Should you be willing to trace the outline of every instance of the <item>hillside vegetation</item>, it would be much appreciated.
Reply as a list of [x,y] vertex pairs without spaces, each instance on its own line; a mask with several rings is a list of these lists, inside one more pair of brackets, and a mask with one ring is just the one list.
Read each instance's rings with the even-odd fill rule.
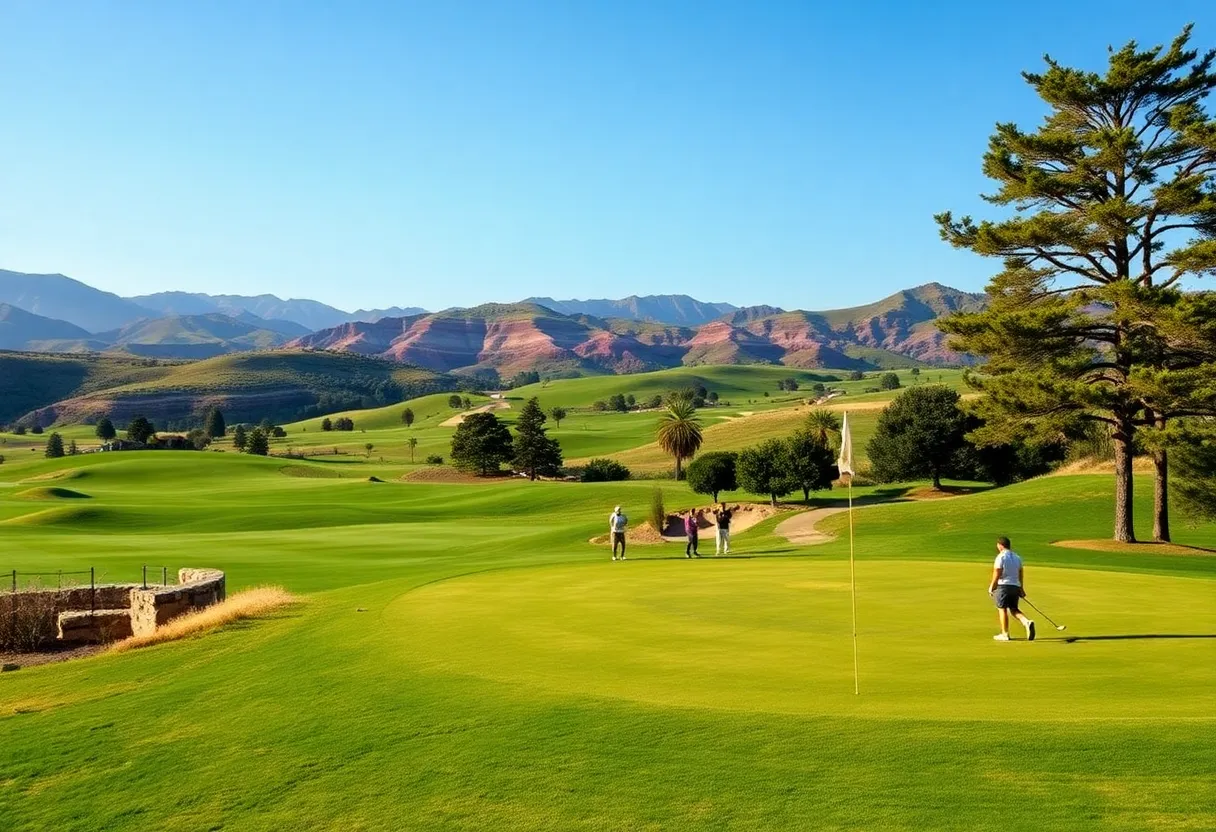
[[163,425],[200,419],[207,407],[219,406],[234,420],[258,420],[265,418],[287,421],[305,414],[311,408],[336,409],[377,405],[458,386],[457,380],[434,372],[351,354],[301,351],[239,353],[191,363],[162,363],[93,355],[77,357],[0,353],[0,369],[11,375],[13,388],[23,392],[14,403],[4,400],[6,418],[44,424],[87,422],[106,414],[116,422],[124,422],[139,413]]

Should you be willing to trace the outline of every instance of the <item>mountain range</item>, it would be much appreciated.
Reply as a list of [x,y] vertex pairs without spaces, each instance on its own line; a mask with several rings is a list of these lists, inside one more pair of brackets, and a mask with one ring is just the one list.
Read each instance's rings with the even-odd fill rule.
[[636,372],[682,365],[761,363],[780,363],[788,366],[863,369],[925,363],[959,363],[964,358],[949,351],[934,321],[945,314],[982,308],[985,298],[933,283],[896,293],[872,305],[820,312],[786,311],[772,306],[736,309],[697,328],[626,319],[563,314],[539,303],[487,304],[472,308],[346,324],[292,340],[287,347],[343,351],[384,358],[444,372],[473,372],[491,368],[503,374],[535,369],[551,374]]
[[934,322],[943,314],[981,308],[986,298],[933,283],[905,290],[866,306],[826,311],[789,311],[773,306],[737,307],[728,303],[707,303],[685,295],[632,296],[624,299],[560,300],[544,298],[431,313],[413,306],[346,312],[313,300],[168,291],[125,299],[61,275],[33,275],[0,270],[0,349],[51,352],[116,352],[145,357],[199,359],[230,353],[278,348],[325,350],[376,357],[440,372],[472,373],[492,369],[504,374],[536,369],[552,375],[624,373],[682,365],[737,363],[782,363],[790,366],[859,369],[926,363],[957,363],[964,358],[950,352]]

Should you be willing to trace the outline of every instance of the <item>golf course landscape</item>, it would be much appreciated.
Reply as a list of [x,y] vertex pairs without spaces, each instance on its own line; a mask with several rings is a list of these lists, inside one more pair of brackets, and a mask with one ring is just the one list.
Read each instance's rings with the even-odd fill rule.
[[[1,570],[97,570],[101,581],[138,580],[142,564],[222,568],[231,594],[252,586],[281,585],[298,600],[271,613],[172,643],[30,667],[0,675],[0,810],[5,829],[820,829],[1003,829],[1000,807],[1014,790],[1029,826],[1040,829],[1209,829],[1216,825],[1216,602],[1216,526],[1179,528],[1174,546],[1107,545],[1112,487],[1109,475],[1052,475],[1001,488],[973,486],[930,495],[922,482],[855,488],[859,695],[853,689],[847,514],[831,514],[817,524],[828,543],[792,545],[778,529],[805,506],[791,497],[779,514],[735,536],[730,557],[713,558],[711,532],[702,534],[702,559],[688,561],[680,545],[633,545],[625,563],[590,543],[616,504],[640,522],[657,486],[670,512],[708,501],[673,479],[586,483],[501,478],[484,482],[425,481],[422,453],[446,453],[455,411],[437,394],[379,410],[351,412],[353,433],[322,432],[313,421],[288,425],[268,457],[235,453],[223,439],[204,452],[142,451],[42,458],[40,436],[5,434],[0,480]],[[517,392],[574,410],[553,434],[572,455],[642,456],[653,439],[655,414],[581,411],[612,391],[666,389],[690,373],[664,378],[575,379]],[[704,411],[705,451],[738,448],[803,417],[804,399],[776,395],[773,372],[728,367],[699,370],[732,404]],[[986,589],[996,535],[1008,534],[1027,563],[1027,593],[1066,630],[1040,622],[1037,642],[994,643],[995,618]],[[860,384],[830,406],[853,409],[862,434],[894,393],[863,394]],[[473,407],[497,403],[508,421],[519,408],[516,390],[501,399],[476,398]],[[64,427],[62,436],[95,445],[90,426]],[[840,507],[842,491],[816,493],[811,506]],[[417,415],[410,429],[400,423],[406,405]],[[413,465],[405,443],[418,437]],[[735,492],[731,502],[765,499]]]

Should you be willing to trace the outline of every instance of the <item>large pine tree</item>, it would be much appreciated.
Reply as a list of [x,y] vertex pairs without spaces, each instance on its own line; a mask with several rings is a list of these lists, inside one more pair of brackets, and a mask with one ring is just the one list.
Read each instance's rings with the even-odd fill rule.
[[207,436],[213,439],[223,438],[226,434],[226,425],[224,417],[220,409],[216,407],[209,410],[206,416],[204,429]]
[[530,480],[534,480],[539,476],[552,476],[557,474],[562,463],[562,452],[557,441],[547,436],[544,426],[546,418],[536,397],[531,397],[521,410],[515,426],[516,432],[513,445],[514,449],[514,458],[513,463],[516,469],[527,473]]
[[[978,438],[993,442],[1031,434],[1056,436],[1087,419],[1107,426],[1115,448],[1116,489],[1114,538],[1134,542],[1132,456],[1138,430],[1163,431],[1170,418],[1205,411],[1205,345],[1177,309],[1186,297],[1175,289],[1183,278],[1216,270],[1216,124],[1206,113],[1202,101],[1216,85],[1212,66],[1216,53],[1189,50],[1189,26],[1170,45],[1141,51],[1134,41],[1111,53],[1105,75],[1066,67],[1047,57],[1047,71],[1023,76],[1050,109],[1043,124],[1030,133],[1011,123],[997,124],[982,169],[999,186],[988,202],[1017,209],[1011,217],[978,223],[946,213],[936,216],[943,238],[952,245],[1004,260],[1004,268],[988,285],[992,303],[986,312],[958,316],[943,323],[956,348],[988,359],[974,381],[986,394],[980,405],[986,425]],[[1157,454],[1157,537],[1168,540],[1167,462],[1163,448]]]

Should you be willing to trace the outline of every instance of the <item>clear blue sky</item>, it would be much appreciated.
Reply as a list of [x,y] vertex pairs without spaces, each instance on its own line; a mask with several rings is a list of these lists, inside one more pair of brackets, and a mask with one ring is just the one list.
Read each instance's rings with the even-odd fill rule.
[[1043,113],[1018,72],[1039,67],[1045,51],[1066,62],[1101,68],[1107,44],[1163,42],[1193,20],[1198,46],[1216,45],[1216,10],[1210,0],[993,3],[643,2],[565,0],[458,2],[45,2],[0,0],[0,268],[64,273],[122,295],[174,289],[315,298],[348,309],[396,304],[434,308],[535,295],[578,297],[684,292],[703,299],[812,309],[852,305],[931,279],[979,290],[994,265],[940,243],[930,216],[938,210],[984,212],[979,161],[994,122],[1033,122]]

